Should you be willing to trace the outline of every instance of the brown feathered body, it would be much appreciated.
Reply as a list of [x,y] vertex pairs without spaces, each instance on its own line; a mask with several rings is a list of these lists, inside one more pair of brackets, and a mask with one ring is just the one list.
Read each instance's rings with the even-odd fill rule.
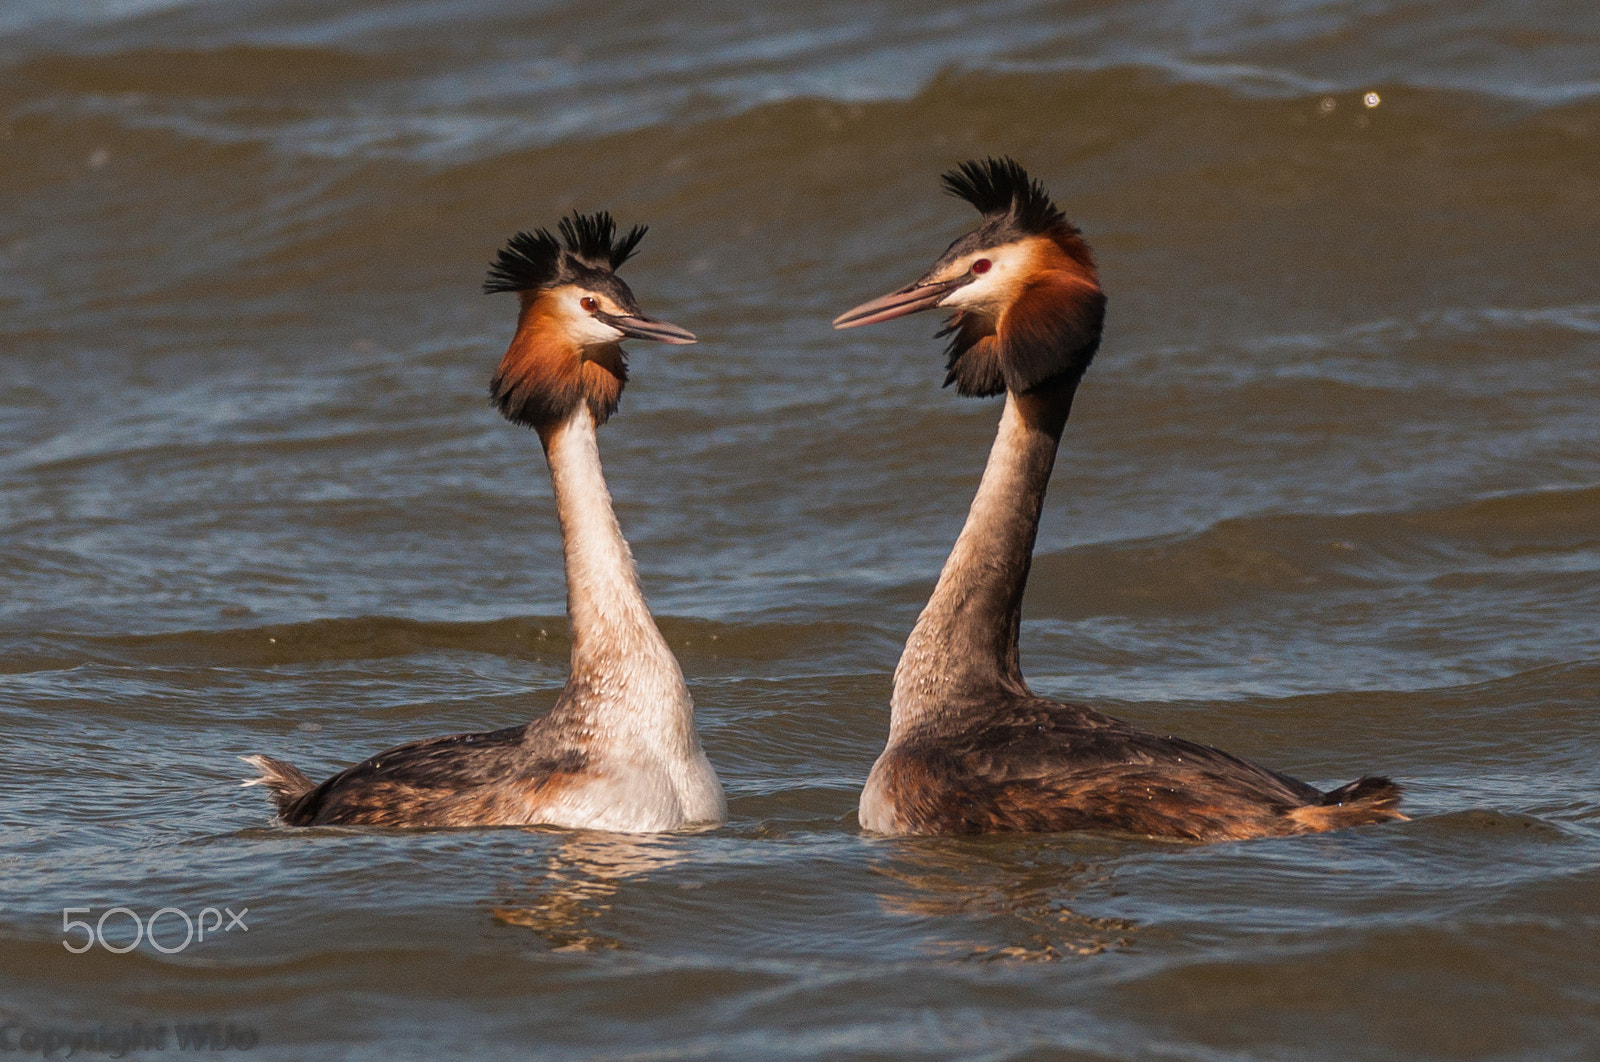
[[318,785],[293,766],[265,755],[246,758],[263,772],[259,782],[271,792],[285,826],[352,825],[407,827],[438,827],[486,824],[531,825],[549,821],[550,809],[564,790],[582,784],[591,759],[581,744],[581,729],[563,723],[560,712],[553,712],[534,723],[494,731],[433,738],[400,745],[338,773]]
[[1214,748],[1174,737],[1157,735],[1084,706],[1025,695],[986,698],[970,714],[970,725],[943,732],[931,728],[890,744],[874,766],[859,810],[864,828],[890,834],[968,834],[1006,832],[1106,831],[1168,839],[1207,842],[1309,833],[1405,818],[1397,809],[1401,789],[1385,778],[1368,777],[1327,793],[1305,783]]

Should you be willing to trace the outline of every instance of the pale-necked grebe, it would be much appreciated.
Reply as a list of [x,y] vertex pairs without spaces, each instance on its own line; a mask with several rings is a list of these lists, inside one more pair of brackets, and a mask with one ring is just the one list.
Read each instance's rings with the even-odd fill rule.
[[500,730],[415,741],[388,750],[316,784],[296,768],[266,756],[244,757],[262,771],[251,783],[268,787],[287,825],[469,826],[541,824],[631,832],[661,831],[726,819],[725,795],[697,737],[692,703],[679,666],[647,608],[631,554],[614,515],[597,450],[597,428],[615,411],[628,375],[621,341],[629,337],[683,345],[696,340],[688,330],[645,316],[615,270],[632,255],[646,229],[637,226],[619,239],[610,214],[574,215],[559,224],[560,239],[545,230],[514,235],[490,268],[485,291],[520,293],[521,310],[515,335],[490,385],[492,398],[506,418],[536,429],[547,456],[563,540],[572,649],[570,677],[551,711],[531,723]]

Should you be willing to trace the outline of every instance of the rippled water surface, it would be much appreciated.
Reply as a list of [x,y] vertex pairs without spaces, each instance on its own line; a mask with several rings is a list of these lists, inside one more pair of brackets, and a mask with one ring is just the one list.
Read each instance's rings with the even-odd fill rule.
[[[217,1021],[269,1059],[1594,1059],[1600,1052],[1600,17],[1589,0],[1507,3],[908,2],[678,5],[366,0],[13,0],[0,6],[0,380],[0,1038]],[[1404,781],[1413,822],[1319,836],[1196,848],[1081,836],[890,841],[859,834],[855,795],[885,737],[890,670],[970,501],[999,409],[944,390],[932,319],[836,334],[833,314],[914,277],[972,217],[936,187],[943,168],[987,152],[1013,154],[1043,178],[1097,249],[1111,306],[1105,343],[1079,397],[1047,504],[1024,622],[1023,664],[1036,689],[1233,750],[1327,787],[1376,771]],[[538,441],[487,406],[484,386],[513,326],[510,300],[477,295],[485,264],[503,238],[577,206],[653,227],[627,277],[647,308],[700,334],[697,347],[636,347],[624,408],[601,436],[608,476],[655,611],[692,684],[707,750],[729,789],[731,822],[716,832],[641,838],[553,831],[283,831],[235,756],[268,750],[320,775],[408,738],[511,725],[547,709],[564,679],[567,645],[558,535]],[[248,910],[247,925],[178,951],[68,952],[63,908]]]

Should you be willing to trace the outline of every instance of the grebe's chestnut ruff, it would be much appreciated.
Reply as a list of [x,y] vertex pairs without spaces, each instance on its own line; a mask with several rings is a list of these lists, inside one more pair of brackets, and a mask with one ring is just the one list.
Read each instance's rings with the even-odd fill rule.
[[609,213],[562,219],[559,239],[545,230],[514,235],[490,268],[485,291],[519,293],[521,309],[516,332],[491,384],[492,399],[507,418],[537,431],[548,459],[563,539],[572,648],[570,678],[552,710],[531,723],[500,730],[435,738],[399,745],[316,784],[295,767],[266,756],[244,757],[262,772],[250,783],[267,786],[286,825],[475,826],[539,824],[629,832],[662,831],[725,820],[726,798],[696,734],[693,706],[679,666],[647,608],[630,551],[616,520],[598,456],[597,429],[615,410],[628,375],[621,341],[629,337],[683,345],[696,341],[691,332],[645,315],[615,270],[632,255],[646,229],[637,226],[619,239]]
[[895,671],[889,737],[860,798],[862,828],[884,834],[922,834],[1097,830],[1201,841],[1298,834],[1399,819],[1400,787],[1383,777],[1366,777],[1328,793],[1215,748],[1149,732],[1084,706],[1042,699],[1029,689],[1020,672],[1018,646],[1021,607],[1045,491],[1076,388],[1100,343],[1105,304],[1090,249],[1042,187],[1010,158],[968,162],[943,176],[947,189],[981,211],[981,225],[955,241],[919,281],[840,315],[837,329],[874,323],[936,307],[954,311],[940,335],[951,335],[946,380],[965,396],[1006,395],[999,432],[967,520]]

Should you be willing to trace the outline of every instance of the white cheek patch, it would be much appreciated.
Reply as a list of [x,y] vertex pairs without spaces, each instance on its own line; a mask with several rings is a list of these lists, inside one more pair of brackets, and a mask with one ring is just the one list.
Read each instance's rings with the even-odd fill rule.
[[990,262],[990,268],[956,289],[938,303],[939,307],[997,314],[1015,297],[1022,282],[1034,268],[1035,250],[1026,240],[1003,245],[989,249],[976,256],[971,260],[986,259]]
[[579,320],[573,323],[571,330],[572,338],[582,345],[597,345],[614,343],[624,338],[624,334],[614,327],[588,314],[583,314]]
[[997,310],[1011,299],[1017,280],[1015,263],[996,261],[988,272],[954,290],[939,303],[940,307],[955,309],[986,309]]
[[965,309],[983,305],[994,301],[1000,293],[991,279],[999,270],[991,270],[991,272],[954,290],[938,303],[942,308]]
[[593,316],[590,312],[583,309],[578,296],[562,299],[560,316],[561,326],[571,340],[581,346],[612,344],[623,338],[623,333]]

